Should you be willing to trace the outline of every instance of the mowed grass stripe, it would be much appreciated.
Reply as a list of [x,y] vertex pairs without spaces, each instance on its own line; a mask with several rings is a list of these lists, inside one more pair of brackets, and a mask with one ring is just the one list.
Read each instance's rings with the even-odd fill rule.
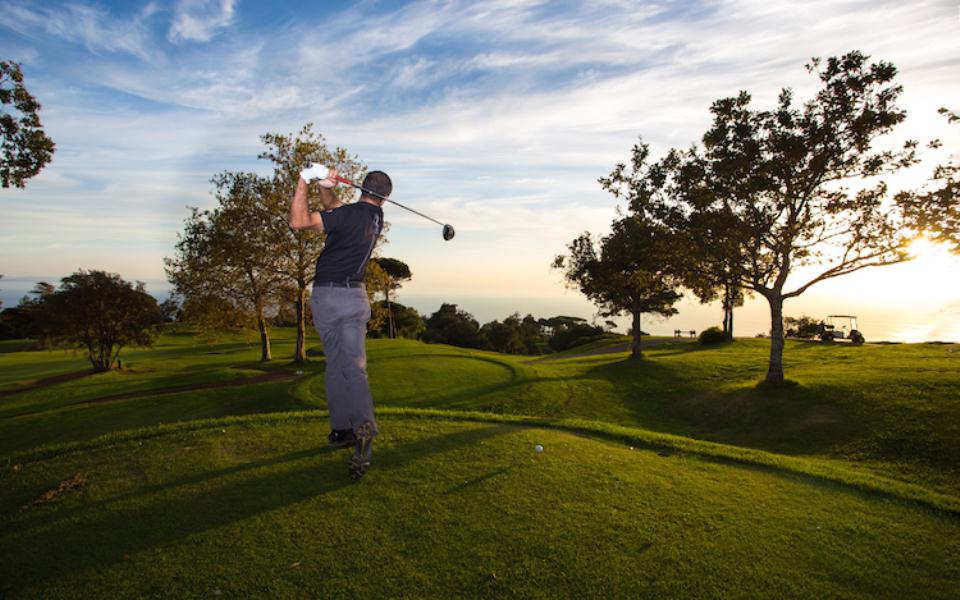
[[[952,559],[960,549],[960,521],[954,516],[769,471],[712,461],[687,452],[669,455],[555,428],[547,429],[520,418],[463,414],[453,420],[433,411],[384,411],[375,468],[357,484],[346,476],[346,452],[324,449],[325,424],[313,413],[259,416],[167,426],[121,439],[33,462],[2,486],[1,578],[14,597],[71,598],[97,594],[112,597],[176,596],[449,597],[457,595],[527,597],[950,597],[960,569]],[[51,504],[18,510],[39,489],[81,470],[89,484]]]
[[[402,408],[380,408],[377,415],[396,418],[459,421],[547,428],[611,440],[627,446],[677,452],[723,462],[763,468],[849,487],[923,505],[960,516],[960,498],[908,483],[853,469],[843,463],[785,456],[757,450],[703,441],[639,429],[577,419],[554,420],[514,415],[505,415],[479,412]],[[321,430],[326,424],[327,413],[323,411],[303,411],[298,412],[263,414],[197,420],[108,434],[88,441],[47,445],[1,459],[9,465],[23,465],[66,454],[100,450],[105,447],[205,430],[223,430],[227,427],[281,426],[304,421],[316,422]]]

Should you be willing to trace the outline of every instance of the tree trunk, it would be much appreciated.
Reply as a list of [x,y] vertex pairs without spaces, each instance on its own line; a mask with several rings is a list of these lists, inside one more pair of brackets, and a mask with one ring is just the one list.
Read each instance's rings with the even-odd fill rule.
[[305,339],[305,324],[306,312],[305,308],[306,296],[306,285],[302,283],[299,283],[295,305],[297,324],[297,336],[295,349],[295,353],[293,361],[296,363],[301,363],[306,362]]
[[388,313],[388,330],[390,339],[396,339],[396,332],[392,310],[392,306],[390,301],[389,292],[389,286],[385,288],[385,296]]
[[254,293],[254,299],[255,313],[261,340],[261,362],[272,361],[269,333],[264,315],[263,298],[259,288],[252,268],[248,266],[247,271],[248,281],[251,289]]
[[776,385],[783,383],[784,379],[783,364],[784,337],[783,322],[783,299],[777,290],[766,296],[770,305],[771,317],[771,341],[768,371],[764,383]]
[[267,362],[272,360],[269,333],[263,313],[262,307],[257,307],[257,319],[261,342],[261,362]]
[[730,285],[724,285],[723,311],[724,311],[723,326],[723,330],[724,338],[728,341],[733,341],[733,294]]
[[633,332],[631,346],[631,353],[630,358],[639,360],[642,359],[641,346],[642,331],[641,328],[641,312],[635,309],[632,313],[632,324]]
[[732,306],[728,308],[728,312],[726,320],[727,324],[726,339],[729,341],[733,341],[733,333],[734,311]]

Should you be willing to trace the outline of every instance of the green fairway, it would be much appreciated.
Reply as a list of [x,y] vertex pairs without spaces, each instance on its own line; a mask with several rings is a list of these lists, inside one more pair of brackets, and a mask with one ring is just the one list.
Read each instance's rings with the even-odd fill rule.
[[[165,435],[132,435],[29,464],[17,478],[5,477],[0,503],[4,516],[2,580],[18,595],[41,598],[98,595],[199,597],[212,595],[345,597],[355,595],[437,597],[456,595],[670,597],[949,597],[959,576],[960,522],[955,517],[771,470],[730,465],[518,424],[386,414],[376,469],[358,484],[345,477],[346,453],[323,447],[324,420],[311,416],[257,417],[185,431],[169,428]],[[54,504],[20,509],[42,490],[80,471],[89,483]]]
[[[342,597],[360,594],[389,596],[662,597],[951,597],[960,580],[956,563],[960,526],[960,352],[947,345],[848,346],[787,342],[787,385],[776,391],[756,386],[766,367],[767,340],[743,340],[711,348],[689,342],[646,348],[643,361],[629,361],[625,352],[577,356],[576,350],[546,361],[402,340],[368,340],[368,369],[382,424],[371,471],[360,483],[347,477],[347,452],[327,449],[322,353],[316,346],[307,365],[291,365],[283,358],[263,366],[255,340],[235,336],[208,345],[185,333],[167,333],[154,349],[124,352],[124,371],[42,382],[85,369],[81,356],[61,351],[26,351],[11,344],[0,349],[0,547],[0,597],[289,596]],[[78,473],[84,484],[37,505],[31,503]],[[279,330],[274,356],[292,354],[291,331]]]

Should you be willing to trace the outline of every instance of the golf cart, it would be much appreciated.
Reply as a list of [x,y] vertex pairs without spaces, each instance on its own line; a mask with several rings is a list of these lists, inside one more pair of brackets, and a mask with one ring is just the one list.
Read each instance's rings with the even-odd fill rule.
[[864,343],[865,339],[861,332],[857,328],[857,317],[849,315],[831,315],[819,323],[819,337],[822,342],[832,342],[838,340],[845,340],[855,345],[860,345]]

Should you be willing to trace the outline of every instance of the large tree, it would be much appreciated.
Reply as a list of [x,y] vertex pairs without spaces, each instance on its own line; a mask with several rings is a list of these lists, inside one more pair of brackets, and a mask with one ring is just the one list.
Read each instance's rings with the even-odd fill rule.
[[[734,245],[737,262],[731,272],[743,287],[767,299],[771,318],[771,349],[765,381],[774,385],[783,381],[783,301],[800,295],[817,283],[870,267],[897,263],[908,259],[899,213],[892,208],[882,176],[916,163],[916,142],[908,141],[899,149],[876,149],[875,142],[904,120],[905,112],[896,105],[903,88],[895,84],[896,68],[888,62],[871,63],[866,55],[853,52],[823,61],[815,59],[806,67],[820,79],[821,88],[812,98],[798,106],[790,89],[783,89],[773,110],[753,110],[748,92],[716,101],[712,106],[713,124],[703,138],[703,168],[700,180],[686,179],[694,189],[667,199],[678,204],[694,236],[703,233],[701,219],[708,221],[711,215],[725,214],[724,234]],[[730,256],[728,244],[702,244],[703,260],[720,264]],[[635,211],[656,213],[641,197],[631,206]]]
[[27,180],[36,175],[51,161],[56,145],[44,132],[39,116],[40,104],[29,92],[24,85],[20,63],[0,60],[0,145],[2,152],[0,159],[0,186],[7,188],[11,186],[24,188]]
[[[312,131],[312,124],[307,124],[296,134],[267,133],[261,139],[268,148],[258,156],[273,163],[274,171],[264,199],[267,208],[274,217],[264,235],[270,236],[278,259],[277,272],[294,291],[294,297],[288,299],[294,303],[297,333],[294,362],[306,362],[306,303],[315,272],[315,263],[322,248],[325,236],[309,230],[292,230],[287,224],[290,203],[296,189],[300,173],[310,162],[336,168],[341,176],[356,181],[362,177],[365,169],[356,156],[352,156],[343,148],[328,148],[322,135]],[[347,201],[353,192],[348,188],[340,186],[334,189],[342,201]],[[310,210],[322,210],[318,202]]]
[[666,228],[650,220],[634,215],[614,221],[611,234],[600,240],[599,251],[590,233],[583,233],[568,245],[568,254],[555,257],[553,267],[562,270],[567,281],[579,290],[599,307],[601,316],[613,316],[629,313],[632,317],[632,331],[631,358],[641,359],[641,317],[644,313],[671,316],[677,312],[673,306],[683,295],[678,291],[682,281],[671,267],[673,252],[671,238]]
[[736,216],[724,202],[718,202],[713,190],[702,183],[708,167],[702,156],[693,148],[685,152],[671,150],[662,160],[650,162],[650,146],[642,142],[634,147],[629,168],[625,163],[618,164],[610,175],[599,180],[603,187],[619,199],[627,199],[631,213],[641,218],[653,220],[670,231],[673,242],[670,252],[671,270],[702,303],[720,301],[723,312],[723,333],[727,340],[733,340],[733,313],[735,308],[743,305],[746,293],[740,282],[740,263],[742,259],[738,240],[732,233],[736,231]]
[[129,346],[150,347],[160,332],[162,320],[156,299],[146,292],[142,281],[134,285],[124,280],[118,275],[96,270],[88,271],[82,270],[62,279],[58,290],[45,298],[41,322],[46,336],[60,343],[85,349],[95,372],[109,371],[117,361],[123,348]]
[[[275,227],[275,216],[263,202],[269,182],[254,174],[225,172],[213,177],[218,206],[211,210],[201,211],[194,209],[176,246],[176,257],[165,260],[168,278],[180,295],[189,298],[207,298],[220,297],[236,304],[241,311],[252,313],[260,336],[262,361],[272,360],[267,314],[278,281],[276,252],[270,236],[263,233]],[[220,315],[216,310],[202,315]]]

